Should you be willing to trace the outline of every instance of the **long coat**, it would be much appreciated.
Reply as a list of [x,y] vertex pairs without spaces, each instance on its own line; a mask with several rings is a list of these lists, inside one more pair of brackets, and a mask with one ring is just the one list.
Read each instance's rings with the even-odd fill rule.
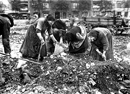
[[2,35],[2,41],[4,48],[4,52],[7,53],[11,53],[10,41],[9,40],[10,30],[10,26],[9,22],[5,19],[5,17],[0,16],[0,35]]
[[99,27],[92,29],[88,35],[88,36],[92,36],[96,38],[95,39],[92,43],[91,41],[91,47],[90,56],[92,56],[94,60],[104,61],[104,60],[101,55],[98,54],[96,50],[98,48],[100,52],[106,51],[106,60],[113,59],[114,58],[113,55],[113,46],[112,39],[112,35],[109,29],[100,27]]
[[31,25],[28,29],[24,40],[21,46],[20,51],[22,53],[23,57],[30,58],[32,58],[37,59],[37,58],[39,54],[40,53],[41,57],[47,56],[47,49],[46,44],[41,50],[40,52],[40,50],[41,44],[41,42],[37,35],[36,29],[39,28],[37,29],[41,30],[42,37],[45,39],[45,31],[47,30],[49,35],[53,34],[52,33],[50,29],[51,29],[51,27],[46,21],[44,18],[39,18],[37,22]]

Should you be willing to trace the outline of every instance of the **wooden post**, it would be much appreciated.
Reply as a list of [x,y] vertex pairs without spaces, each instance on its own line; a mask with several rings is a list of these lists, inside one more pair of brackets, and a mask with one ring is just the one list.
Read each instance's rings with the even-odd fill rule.
[[115,10],[112,12],[114,12],[113,19],[113,24],[116,25],[116,19]]

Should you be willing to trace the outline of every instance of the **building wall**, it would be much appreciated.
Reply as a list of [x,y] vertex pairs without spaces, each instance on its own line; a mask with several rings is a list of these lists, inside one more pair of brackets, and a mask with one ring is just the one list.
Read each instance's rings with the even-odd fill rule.
[[[77,6],[77,1],[80,1],[78,0],[65,0],[69,2],[70,2],[70,9],[72,10],[66,11],[57,11],[60,12],[60,13],[61,18],[66,18],[70,16],[70,14],[81,17],[81,16],[86,15],[84,16],[88,16],[92,13],[89,12],[89,14],[87,13],[82,14],[82,13],[75,10],[76,4]],[[128,12],[128,18],[129,16],[130,18],[129,14],[130,16],[130,9],[124,9],[123,7],[123,3],[121,3],[127,0],[108,0],[106,1],[111,1],[113,4],[113,10],[115,10],[116,14],[118,13],[122,13],[120,14],[124,17],[125,14],[127,14],[126,12]],[[47,8],[43,10],[43,14],[47,15],[45,14],[52,13],[54,16],[56,11],[52,10],[51,11],[51,7],[50,2],[53,1],[58,1],[56,0],[43,0],[43,5]],[[32,16],[33,12],[36,12],[31,8],[30,3],[31,0],[21,0],[22,3],[26,3],[28,6],[28,12],[31,13]],[[98,11],[97,10],[99,9],[92,9],[94,12],[95,13],[96,11],[98,15]],[[92,0],[93,2],[96,1],[102,1],[100,0]],[[8,0],[10,1],[12,0]]]
[[[45,8],[46,7],[47,8],[43,10],[43,14],[45,15],[49,13],[53,14],[54,16],[55,14],[55,12],[60,12],[61,19],[62,18],[66,18],[70,16],[71,15],[73,15],[81,17],[82,16],[81,12],[78,12],[75,8],[77,5],[79,0],[67,0],[65,1],[69,2],[70,6],[69,4],[70,10],[68,11],[61,11],[57,10],[59,11],[53,10],[51,10],[51,4],[50,3],[54,1],[58,1],[56,0],[43,0],[43,4]],[[28,7],[29,11],[31,14],[31,16],[34,11],[31,7],[30,5],[30,1],[32,0],[28,0]],[[86,13],[82,14],[87,16],[89,14]]]
[[128,8],[124,8],[124,2],[128,1],[126,0],[115,0],[115,8],[114,9],[117,15],[121,15],[121,17],[126,18],[130,18],[130,9]]

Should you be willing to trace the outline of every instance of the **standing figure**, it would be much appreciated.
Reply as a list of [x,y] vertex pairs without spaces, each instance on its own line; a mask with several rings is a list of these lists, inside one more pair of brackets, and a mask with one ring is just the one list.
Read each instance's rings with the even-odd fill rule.
[[112,39],[112,35],[109,29],[100,27],[96,27],[98,28],[94,28],[89,32],[88,36],[91,42],[91,47],[90,56],[92,56],[94,60],[104,61],[106,60],[110,60],[111,58],[111,61],[114,57],[113,56],[113,46]]
[[70,54],[74,54],[83,53],[89,48],[88,36],[87,35],[87,30],[83,24],[80,24],[76,26],[71,29],[70,28],[70,32],[69,30],[66,35],[66,39],[68,43],[68,51]]
[[48,36],[48,37],[52,39],[54,41],[52,42],[57,42],[53,35],[52,28],[52,24],[53,24],[55,20],[53,16],[49,14],[46,18],[40,17],[42,18],[40,18],[33,24],[29,27],[26,35],[22,45],[20,49],[20,53],[21,52],[23,57],[26,58],[24,57],[29,58],[38,59],[38,58],[40,54],[40,60],[43,60],[44,57],[47,56],[47,52],[48,50],[46,46],[47,46],[46,43],[47,45],[47,41],[45,37],[46,32],[47,30]]
[[0,31],[1,29],[0,35],[2,35],[2,42],[4,47],[4,51],[6,54],[10,54],[11,53],[11,49],[9,40],[10,30],[10,26],[11,28],[14,24],[13,18],[9,15],[5,14],[1,14],[0,19]]
[[[10,30],[10,26],[11,28],[14,24],[13,18],[9,15],[5,14],[1,14],[0,17],[0,32],[1,30],[0,35],[2,35],[2,41],[4,49],[5,54],[9,55],[8,56],[7,60],[8,58],[9,60],[9,56],[11,52],[10,41],[9,40]],[[3,79],[1,68],[0,70],[0,82],[4,83],[2,82],[4,82],[4,77]],[[2,66],[2,62],[0,60],[0,68]],[[7,63],[6,61],[5,63]]]

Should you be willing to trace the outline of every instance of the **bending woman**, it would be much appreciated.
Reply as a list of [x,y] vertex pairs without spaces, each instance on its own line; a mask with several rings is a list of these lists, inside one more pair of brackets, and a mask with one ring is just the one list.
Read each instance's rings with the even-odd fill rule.
[[[29,27],[26,35],[22,45],[20,49],[20,53],[21,52],[23,57],[37,59],[39,54],[40,54],[40,57],[42,61],[43,57],[47,56],[47,52],[48,50],[46,46],[45,35],[45,31],[47,31],[49,35],[49,37],[54,41],[52,42],[57,42],[53,35],[51,28],[51,27],[55,20],[53,16],[49,14],[46,18],[40,18],[33,24]],[[41,47],[42,43],[45,46]]]
[[109,29],[100,27],[98,27],[93,29],[92,29],[88,35],[89,38],[91,42],[91,48],[90,55],[94,58],[92,59],[102,61],[106,60],[109,60],[114,58],[113,55],[113,50],[112,39],[112,35]]
[[[65,38],[64,39],[66,32],[66,26],[65,22],[64,22],[61,20],[56,20],[52,26],[53,30],[53,34],[55,38],[57,41],[58,42],[60,43],[61,38],[62,38],[64,42]],[[54,44],[52,39],[50,39],[48,44],[50,45],[47,47],[51,47],[50,48],[51,55],[53,53],[55,48],[55,44]]]
[[87,31],[84,25],[83,24],[79,24],[80,25],[73,27],[68,33],[67,31],[66,37],[66,41],[67,39],[69,46],[68,44],[69,48],[68,46],[68,51],[70,54],[74,54],[83,53],[89,48],[89,44],[88,40]]

